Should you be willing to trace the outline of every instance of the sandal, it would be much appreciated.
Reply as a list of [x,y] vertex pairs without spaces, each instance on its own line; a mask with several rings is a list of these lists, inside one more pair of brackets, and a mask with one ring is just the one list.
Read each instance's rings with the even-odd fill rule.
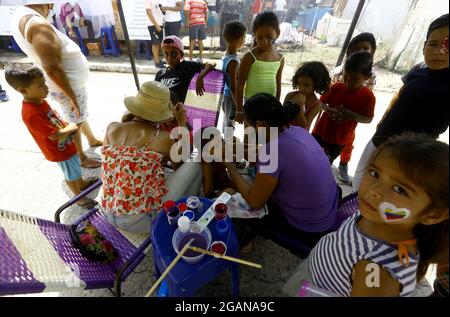
[[88,177],[90,178],[86,178],[85,181],[89,182],[88,183],[85,187],[80,190],[83,191],[91,186],[99,180],[99,178],[97,177]]
[[98,205],[98,202],[94,200],[89,198],[85,198],[85,202],[83,203],[78,202],[77,205],[83,208],[89,209],[89,210],[93,208]]
[[92,144],[89,144],[89,147],[98,147],[103,145],[103,142],[100,140],[98,140]]
[[85,168],[97,168],[101,166],[101,162],[97,160],[90,158],[86,157],[85,159],[81,160],[81,166]]

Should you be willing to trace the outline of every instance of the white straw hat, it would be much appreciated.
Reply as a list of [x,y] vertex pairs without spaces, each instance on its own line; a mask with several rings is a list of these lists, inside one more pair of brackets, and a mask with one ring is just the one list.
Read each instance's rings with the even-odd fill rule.
[[138,92],[135,97],[126,97],[124,100],[124,104],[129,111],[139,117],[154,122],[161,122],[173,118],[173,113],[170,107],[171,102],[170,97],[170,90],[164,85],[156,81],[150,81],[142,84]]

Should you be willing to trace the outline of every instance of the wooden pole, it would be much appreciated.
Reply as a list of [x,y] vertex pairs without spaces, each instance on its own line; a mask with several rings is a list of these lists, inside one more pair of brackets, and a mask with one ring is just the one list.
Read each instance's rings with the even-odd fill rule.
[[211,251],[206,250],[201,248],[191,246],[188,248],[194,251],[219,258],[230,261],[235,262],[249,266],[250,266],[261,269],[263,267],[259,264],[258,264],[244,260],[233,257],[232,257]]

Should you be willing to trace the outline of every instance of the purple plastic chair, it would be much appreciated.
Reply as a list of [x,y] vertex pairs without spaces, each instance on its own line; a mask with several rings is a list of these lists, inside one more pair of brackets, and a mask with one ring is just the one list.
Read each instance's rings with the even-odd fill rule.
[[[258,234],[264,238],[272,241],[282,247],[288,250],[292,253],[302,258],[307,256],[312,248],[300,240],[296,237],[289,235],[282,231],[276,231],[269,228],[265,228],[262,230],[258,230]],[[353,193],[341,199],[339,202],[338,208],[334,225],[332,227],[331,231],[336,231],[344,221],[350,217],[357,212],[358,208],[358,193]]]
[[113,288],[116,296],[121,297],[121,284],[144,258],[146,249],[151,243],[150,236],[142,242],[139,246],[135,246],[132,242],[107,221],[102,211],[96,206],[73,224],[78,224],[85,220],[89,220],[105,238],[111,241],[118,254],[118,259],[108,264],[91,261],[84,257],[78,249],[73,246],[70,233],[71,225],[59,224],[60,213],[97,188],[102,184],[100,180],[59,208],[55,215],[56,222],[36,218],[6,211],[0,211],[0,295],[6,295],[32,293],[78,288],[86,289]]
[[[193,132],[194,134],[198,128],[216,126],[218,119],[223,98],[224,84],[224,75],[222,71],[218,70],[212,70],[204,79],[204,84],[205,92],[203,96],[197,96],[196,91],[196,81],[199,74],[195,74],[190,83],[186,97],[185,102],[186,115],[189,123],[193,128]],[[200,120],[200,126],[194,126],[193,119]]]

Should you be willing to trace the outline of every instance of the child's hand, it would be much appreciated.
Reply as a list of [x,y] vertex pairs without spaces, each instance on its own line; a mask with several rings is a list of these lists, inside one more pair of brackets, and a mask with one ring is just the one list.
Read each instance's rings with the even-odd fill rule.
[[196,84],[196,91],[197,95],[202,96],[203,96],[203,95],[206,90],[204,89],[204,85],[203,78],[201,78],[200,75],[197,79]]
[[74,132],[78,131],[78,126],[74,123],[69,123],[66,127],[65,129],[68,134],[74,133]]
[[300,93],[296,95],[291,101],[301,106],[301,108],[303,111],[303,107],[306,103],[306,96],[303,94]]
[[353,113],[342,105],[340,107],[336,109],[337,111],[337,116],[341,122],[342,121],[354,120],[354,118]]

